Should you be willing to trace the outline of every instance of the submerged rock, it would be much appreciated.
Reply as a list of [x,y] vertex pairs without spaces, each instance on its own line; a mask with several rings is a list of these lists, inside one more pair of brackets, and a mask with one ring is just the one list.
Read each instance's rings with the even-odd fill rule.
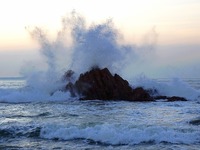
[[112,75],[108,69],[107,68],[101,69],[96,67],[89,71],[85,73],[80,75],[77,81],[73,83],[70,81],[70,77],[74,74],[73,73],[72,71],[66,73],[65,78],[70,82],[66,85],[65,90],[69,91],[73,97],[76,96],[80,97],[81,100],[116,100],[137,101],[152,101],[156,100],[165,99],[168,101],[186,101],[186,99],[181,97],[173,96],[174,97],[160,96],[152,97],[150,92],[146,90],[141,87],[138,87],[134,89],[130,86],[127,80],[125,80],[117,74]]

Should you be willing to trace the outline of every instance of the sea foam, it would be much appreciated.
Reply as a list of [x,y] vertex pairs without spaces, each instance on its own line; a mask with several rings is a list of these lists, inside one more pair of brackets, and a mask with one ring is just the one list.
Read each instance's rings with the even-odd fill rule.
[[71,140],[78,139],[82,139],[91,140],[95,142],[98,142],[106,144],[117,145],[132,145],[136,144],[153,142],[154,143],[159,143],[164,142],[176,144],[192,144],[199,143],[200,137],[200,132],[196,130],[192,131],[185,129],[173,129],[156,126],[141,128],[136,128],[127,126],[106,124],[105,122],[105,124],[92,126],[90,127],[83,127],[73,126],[67,127],[63,126],[53,125],[46,126],[41,129],[40,137],[47,139]]

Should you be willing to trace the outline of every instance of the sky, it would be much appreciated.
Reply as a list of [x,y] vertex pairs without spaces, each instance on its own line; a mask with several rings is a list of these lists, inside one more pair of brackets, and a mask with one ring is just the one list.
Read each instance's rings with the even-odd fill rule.
[[38,43],[31,38],[26,28],[37,26],[47,29],[53,35],[58,31],[61,26],[61,18],[74,10],[85,17],[88,23],[99,23],[110,18],[112,19],[117,29],[123,34],[124,42],[127,43],[140,45],[144,44],[145,38],[151,35],[152,30],[156,32],[156,38],[154,55],[152,57],[152,67],[145,68],[145,62],[138,71],[139,72],[144,73],[151,77],[169,77],[173,76],[192,77],[200,77],[200,27],[200,1],[198,0],[119,0],[113,1],[115,0],[19,0],[15,1],[11,0],[0,0],[0,77],[21,76],[20,72],[22,67],[28,62],[35,61],[37,62],[40,58],[38,51],[39,47]]

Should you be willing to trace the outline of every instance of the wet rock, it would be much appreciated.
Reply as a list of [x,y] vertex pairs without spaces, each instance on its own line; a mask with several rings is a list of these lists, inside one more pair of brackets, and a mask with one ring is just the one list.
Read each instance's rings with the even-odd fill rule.
[[[146,90],[141,87],[138,87],[134,89],[129,85],[128,81],[125,80],[117,74],[112,75],[108,69],[107,68],[101,69],[97,67],[93,68],[89,71],[83,74],[81,74],[76,82],[72,82],[74,72],[72,71],[68,71],[65,75],[65,77],[68,82],[68,83],[64,89],[70,92],[72,97],[78,96],[82,100],[116,100],[137,101],[144,101],[165,100],[170,102],[175,101],[186,101],[186,99],[182,97],[174,96],[171,97],[159,95],[157,90],[155,89],[150,89]],[[158,95],[156,96],[150,96],[152,95]]]
[[166,96],[157,96],[153,98],[156,100],[160,100],[163,99],[164,100],[169,98]]
[[187,101],[185,98],[176,96],[171,96],[173,97],[169,97],[166,99],[170,102],[177,101]]
[[180,101],[187,101],[185,98],[176,96],[169,97],[165,96],[157,96],[152,99],[157,100],[166,100],[167,102]]
[[65,87],[70,91],[70,92],[72,96],[76,93],[82,98],[79,99],[86,100],[97,100],[95,99],[104,100],[118,100],[137,101],[151,101],[153,100],[147,91],[146,91],[142,88],[140,88],[132,89],[129,85],[128,81],[127,81],[122,78],[117,74],[113,76],[107,68],[102,69],[96,68],[94,68],[90,71],[80,75],[79,79],[78,79],[73,86],[71,82]]
[[134,99],[136,101],[153,101],[153,99],[148,92],[141,87],[139,87],[134,89],[133,88],[132,96],[133,98],[131,99]]

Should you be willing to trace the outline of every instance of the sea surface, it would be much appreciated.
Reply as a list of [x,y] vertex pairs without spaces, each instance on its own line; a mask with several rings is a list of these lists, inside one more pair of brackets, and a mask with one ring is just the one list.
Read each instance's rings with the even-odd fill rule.
[[[110,101],[83,101],[67,98],[63,99],[63,95],[58,93],[54,98],[47,97],[36,91],[31,89],[25,90],[22,88],[26,86],[25,80],[17,78],[0,78],[0,149],[17,149],[30,150],[38,149],[42,150],[51,149],[58,150],[62,149],[85,150],[110,150],[114,149],[119,150],[123,149],[128,150],[158,150],[162,149],[167,150],[200,150],[200,124],[191,124],[190,122],[194,120],[200,120],[200,101],[199,97],[186,102],[163,102],[165,101],[141,103],[140,102]],[[184,82],[190,86],[191,93],[198,94],[200,87],[200,79],[185,79]],[[161,85],[160,87],[169,82],[169,79],[156,79],[156,85]],[[179,88],[181,84],[177,83]],[[58,100],[60,95],[62,98]],[[193,88],[194,92],[191,92]]]

